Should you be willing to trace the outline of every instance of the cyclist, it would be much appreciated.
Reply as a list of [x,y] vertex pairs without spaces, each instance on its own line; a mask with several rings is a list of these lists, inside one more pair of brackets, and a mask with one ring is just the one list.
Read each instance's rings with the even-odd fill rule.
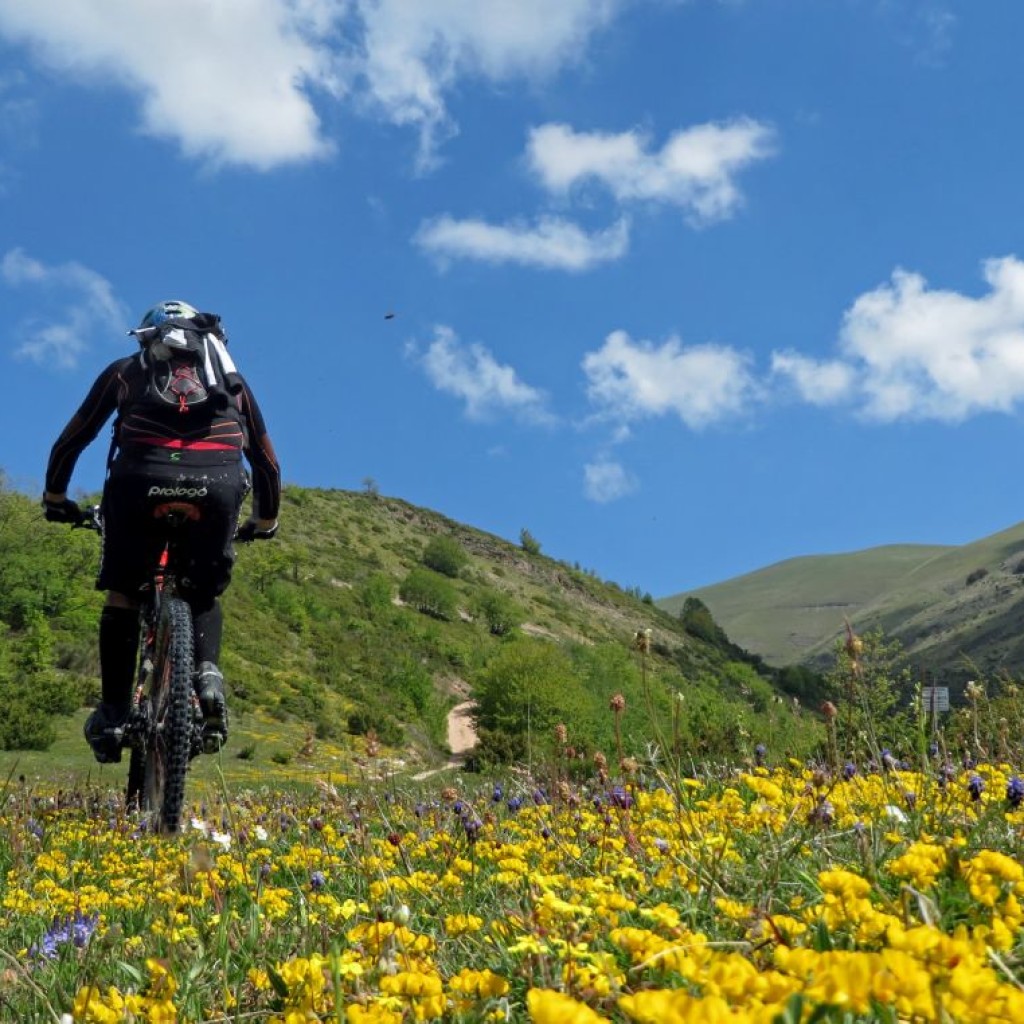
[[[47,520],[74,524],[81,520],[81,509],[66,493],[77,458],[116,411],[108,471],[102,495],[103,544],[97,588],[108,593],[98,626],[102,700],[85,722],[85,735],[99,763],[121,761],[118,733],[129,711],[139,644],[139,594],[148,582],[164,542],[153,509],[170,499],[200,506],[200,518],[191,525],[178,589],[193,613],[197,691],[204,716],[204,749],[216,751],[227,739],[227,714],[223,677],[218,667],[223,621],[219,597],[228,586],[234,560],[233,537],[245,540],[273,539],[278,527],[281,471],[257,401],[225,351],[226,340],[216,315],[203,313],[181,301],[164,301],[146,312],[135,331],[143,351],[114,361],[100,374],[52,448],[46,472],[43,505]],[[243,452],[252,470],[253,515],[237,527],[241,503],[250,486],[242,460]]]

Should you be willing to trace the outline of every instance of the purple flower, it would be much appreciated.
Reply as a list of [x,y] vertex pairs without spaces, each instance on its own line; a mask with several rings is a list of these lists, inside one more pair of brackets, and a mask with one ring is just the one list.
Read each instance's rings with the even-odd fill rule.
[[614,786],[610,795],[610,799],[612,804],[620,809],[627,810],[633,805],[633,799],[630,793],[622,786]]
[[518,797],[510,797],[507,802],[507,806],[509,811],[514,814],[522,807],[522,799]]
[[979,775],[973,774],[970,778],[968,784],[968,790],[973,801],[979,801],[984,787],[984,782]]
[[80,949],[87,945],[99,921],[99,914],[85,915],[77,911],[72,917],[56,918],[39,943],[30,948],[30,955],[45,959],[55,959],[59,954],[60,947],[69,944]]
[[310,879],[310,884],[313,891],[318,892],[322,891],[326,886],[327,882],[325,874],[322,871],[316,870],[312,872]]
[[1024,801],[1024,781],[1018,775],[1013,775],[1008,781],[1006,791],[1006,798],[1008,803],[1015,808],[1019,807]]
[[762,743],[758,743],[755,747],[754,751],[756,763],[759,765],[763,765],[767,750],[766,746]]
[[492,797],[492,802],[499,803],[503,800],[503,787],[499,784],[495,784],[493,788]]
[[845,762],[843,769],[843,776],[845,780],[851,780],[857,773],[857,766],[852,762]]
[[464,828],[468,839],[470,843],[475,843],[484,824],[477,818],[467,816],[463,821]]

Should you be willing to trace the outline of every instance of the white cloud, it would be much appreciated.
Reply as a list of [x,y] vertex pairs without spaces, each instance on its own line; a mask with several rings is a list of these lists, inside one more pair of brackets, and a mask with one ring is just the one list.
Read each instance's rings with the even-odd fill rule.
[[81,80],[117,84],[140,97],[144,133],[177,141],[187,155],[219,164],[237,164],[262,169],[321,157],[331,150],[311,96],[347,98],[393,123],[413,126],[420,135],[419,163],[429,167],[438,141],[454,131],[444,99],[457,80],[467,75],[497,81],[517,76],[537,77],[580,59],[590,35],[609,22],[626,0],[490,0],[485,5],[472,0],[119,0],[0,0],[0,36],[28,45],[45,66]]
[[[949,291],[930,290],[922,276],[902,270],[894,272],[891,281],[857,298],[845,315],[839,337],[840,361],[817,362],[787,353],[775,354],[776,368],[792,376],[806,399],[810,397],[805,388],[830,379],[834,384],[831,401],[853,397],[866,417],[885,422],[902,419],[958,422],[981,412],[1012,412],[1024,398],[1024,263],[1013,256],[986,261],[983,270],[990,292],[977,298]],[[829,397],[821,391],[819,405]]]
[[606,417],[626,421],[674,413],[690,429],[697,429],[743,414],[758,394],[758,389],[750,373],[746,356],[729,347],[708,344],[685,347],[674,336],[659,347],[644,341],[634,342],[625,331],[618,330],[608,335],[600,350],[586,354],[582,365],[588,381],[588,395]]
[[82,79],[115,82],[141,95],[143,129],[147,134],[179,141],[187,155],[222,163],[236,163],[261,168],[322,155],[330,149],[321,136],[317,117],[304,90],[312,85],[331,86],[327,52],[319,35],[346,6],[341,0],[308,0],[294,5],[283,0],[149,0],[49,0],[45,3],[0,0],[0,34],[29,44],[47,66]]
[[856,374],[851,366],[838,360],[818,361],[790,350],[772,353],[772,370],[776,375],[789,378],[804,401],[817,406],[827,406],[842,401],[850,395],[855,384]]
[[519,76],[538,78],[581,58],[591,34],[608,24],[626,0],[490,0],[486,3],[470,0],[356,0],[365,31],[361,71],[372,103],[392,122],[417,126],[420,132],[420,164],[428,167],[433,160],[437,141],[454,131],[443,98],[457,78],[473,75],[496,82]]
[[580,184],[592,180],[602,183],[621,202],[654,201],[682,207],[696,222],[705,223],[728,217],[743,200],[734,179],[737,173],[752,163],[770,156],[773,150],[774,132],[767,125],[745,118],[721,124],[705,124],[675,131],[659,150],[651,150],[647,137],[636,130],[621,133],[577,132],[566,124],[548,124],[531,130],[527,146],[527,162],[547,190],[564,194]]
[[443,259],[458,258],[478,259],[494,263],[515,263],[549,269],[583,271],[599,263],[618,259],[629,249],[629,224],[623,218],[606,230],[588,234],[575,224],[557,217],[540,217],[534,225],[521,224],[495,225],[477,219],[455,220],[447,215],[423,223],[414,239],[422,248]]
[[601,457],[584,467],[584,492],[589,499],[602,504],[614,501],[634,491],[637,486],[636,480],[617,462]]
[[14,354],[43,365],[64,369],[74,368],[80,356],[95,335],[115,328],[121,330],[128,321],[127,310],[117,299],[109,282],[95,271],[74,262],[49,267],[28,255],[21,249],[8,250],[0,262],[0,278],[10,288],[32,287],[41,288],[56,297],[52,300],[61,311],[43,321],[41,317],[18,326],[18,333],[23,337]]
[[415,346],[409,346],[408,354],[420,364],[435,387],[464,401],[466,414],[471,419],[486,419],[499,414],[509,413],[528,422],[550,425],[554,420],[546,408],[546,398],[543,392],[524,383],[513,368],[499,363],[489,351],[479,344],[463,345],[452,329],[444,325],[437,325],[434,330],[434,339],[422,352]]

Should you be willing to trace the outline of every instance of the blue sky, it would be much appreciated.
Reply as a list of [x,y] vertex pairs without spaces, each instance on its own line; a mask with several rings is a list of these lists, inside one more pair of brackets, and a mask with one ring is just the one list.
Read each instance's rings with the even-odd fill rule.
[[[359,490],[370,477],[382,491],[515,541],[526,527],[547,553],[659,597],[728,578],[789,557],[906,542],[965,544],[1024,518],[1021,405],[1024,398],[1024,98],[1024,6],[1015,0],[489,0],[0,0],[0,369],[0,465],[19,488],[38,493],[49,447],[97,372],[135,344],[124,334],[153,302],[176,297],[223,316],[235,358],[263,405],[288,483]],[[98,489],[107,442],[100,438],[79,464],[73,487]]]

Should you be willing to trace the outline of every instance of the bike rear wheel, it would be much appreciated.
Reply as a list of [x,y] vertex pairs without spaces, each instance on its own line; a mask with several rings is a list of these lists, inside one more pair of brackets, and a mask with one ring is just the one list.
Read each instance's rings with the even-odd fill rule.
[[143,811],[155,814],[159,831],[174,832],[179,831],[193,731],[193,628],[190,608],[180,598],[165,596],[161,603],[155,641],[149,691],[143,698],[148,724],[144,747],[133,748],[129,769],[128,799],[139,803]]

